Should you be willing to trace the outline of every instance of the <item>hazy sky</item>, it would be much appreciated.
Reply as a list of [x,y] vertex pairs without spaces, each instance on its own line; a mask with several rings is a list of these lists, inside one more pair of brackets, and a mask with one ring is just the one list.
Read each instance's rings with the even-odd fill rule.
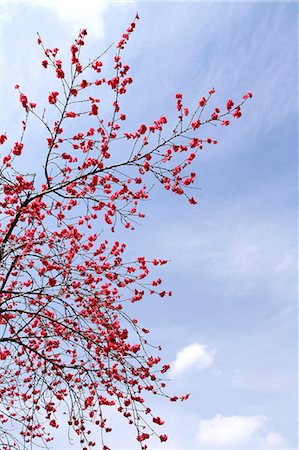
[[[127,95],[127,113],[137,125],[148,122],[164,113],[169,117],[175,114],[174,97],[176,92],[183,92],[186,103],[195,104],[213,86],[220,106],[230,97],[237,99],[250,89],[254,94],[253,101],[247,103],[242,119],[224,130],[213,129],[208,132],[219,139],[219,145],[206,148],[196,162],[198,177],[198,204],[194,207],[156,187],[152,201],[144,207],[148,216],[139,228],[121,237],[128,242],[131,254],[172,259],[161,275],[175,294],[168,300],[150,298],[137,305],[135,313],[152,332],[152,341],[162,345],[164,361],[173,361],[172,389],[180,393],[191,392],[190,401],[177,405],[162,401],[156,408],[166,421],[165,432],[170,435],[164,449],[256,449],[297,449],[297,213],[298,75],[298,4],[289,2],[214,3],[210,2],[156,2],[104,3],[99,0],[15,2],[1,0],[2,35],[1,54],[1,129],[14,139],[20,131],[15,128],[21,113],[13,86],[18,82],[33,101],[47,98],[50,81],[40,65],[40,50],[36,45],[36,31],[40,32],[49,48],[56,46],[67,51],[78,29],[86,26],[89,30],[88,51],[95,54],[120,37],[138,10],[141,19],[126,51],[126,59],[131,67],[134,83]],[[120,416],[112,416],[115,432],[108,441],[114,450],[137,448],[136,442]],[[65,429],[59,429],[55,450],[79,448],[68,444]],[[32,157],[39,159],[38,139],[32,138]],[[153,439],[151,449],[162,447]]]

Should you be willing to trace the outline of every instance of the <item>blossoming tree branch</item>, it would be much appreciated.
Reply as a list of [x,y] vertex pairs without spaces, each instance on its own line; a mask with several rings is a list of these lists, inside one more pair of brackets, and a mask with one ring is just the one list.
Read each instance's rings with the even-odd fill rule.
[[[17,84],[20,103],[24,111],[21,136],[17,142],[10,143],[5,133],[0,135],[0,143],[4,152],[0,174],[1,189],[0,286],[0,444],[3,450],[28,449],[31,445],[46,446],[53,440],[51,429],[59,427],[62,416],[74,431],[83,449],[100,448],[108,450],[106,435],[112,430],[105,414],[107,406],[117,409],[124,419],[136,428],[136,438],[142,449],[147,449],[146,441],[155,435],[162,442],[167,440],[167,435],[160,431],[164,422],[152,408],[151,400],[160,395],[173,402],[187,399],[188,395],[179,396],[167,394],[165,378],[169,365],[160,361],[159,349],[148,342],[148,331],[128,313],[127,302],[137,302],[150,295],[167,296],[172,294],[161,287],[162,280],[151,277],[151,267],[167,264],[167,260],[157,259],[149,260],[143,255],[128,261],[125,256],[126,245],[113,239],[115,227],[133,229],[134,223],[144,217],[141,208],[142,202],[149,199],[153,181],[164,189],[185,199],[191,204],[197,203],[190,190],[197,176],[193,167],[198,153],[206,145],[218,143],[207,134],[207,124],[229,126],[230,120],[241,117],[241,107],[253,94],[247,93],[236,105],[230,98],[224,108],[217,107],[208,113],[209,101],[215,92],[213,88],[190,110],[184,103],[182,94],[177,92],[173,117],[160,116],[149,125],[135,119],[136,128],[126,129],[127,117],[121,103],[133,81],[129,66],[123,60],[123,53],[136,25],[138,14],[116,46],[112,68],[105,68],[105,60],[113,51],[111,47],[93,60],[83,63],[82,54],[87,31],[82,29],[70,49],[70,60],[59,60],[59,49],[47,49],[38,35],[38,41],[43,53],[42,67],[54,75],[53,83],[61,86],[49,93],[47,107],[32,102]],[[34,120],[43,130],[45,137],[39,144],[40,156],[43,160],[40,171],[33,174],[27,161],[25,170],[20,169],[29,149],[26,142],[27,132]],[[110,110],[102,112],[101,101],[111,97]],[[105,240],[99,230],[103,227],[107,236]]]

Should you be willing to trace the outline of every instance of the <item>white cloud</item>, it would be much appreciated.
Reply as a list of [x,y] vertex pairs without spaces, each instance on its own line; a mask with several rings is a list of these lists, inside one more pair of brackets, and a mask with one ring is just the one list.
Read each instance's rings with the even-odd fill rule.
[[[84,3],[80,0],[35,0],[31,2],[29,6],[44,7],[55,12],[60,20],[64,22],[72,34],[77,34],[80,28],[87,28],[90,35],[100,38],[104,37],[104,26],[103,15],[109,5],[108,2],[101,0],[88,0]],[[28,0],[18,0],[18,3],[14,0],[4,0],[3,4],[15,6],[19,3],[23,3],[27,4]]]
[[191,368],[203,369],[212,366],[213,360],[214,350],[210,351],[207,349],[205,345],[194,343],[184,348],[177,353],[175,361],[172,364],[170,375],[174,377],[178,376],[187,371]]
[[279,449],[283,449],[287,447],[287,444],[285,440],[279,433],[275,432],[270,432],[265,436],[264,441],[264,447],[268,449],[274,449],[278,448]]
[[214,449],[223,449],[227,448],[232,449],[282,449],[288,448],[287,442],[279,433],[267,430],[266,426],[267,418],[264,416],[223,416],[218,414],[213,418],[200,420],[196,438],[199,448]]
[[225,417],[218,414],[214,418],[200,421],[197,439],[200,446],[225,447],[237,447],[242,446],[250,440],[253,434],[260,430],[263,426],[264,418],[255,416],[251,417],[241,416],[231,416]]
[[109,4],[101,0],[90,0],[84,5],[81,0],[52,0],[48,2],[49,7],[54,9],[60,20],[64,21],[72,27],[72,32],[77,32],[81,28],[87,28],[90,34],[94,35],[95,37],[102,38],[104,34],[104,29],[103,14]]

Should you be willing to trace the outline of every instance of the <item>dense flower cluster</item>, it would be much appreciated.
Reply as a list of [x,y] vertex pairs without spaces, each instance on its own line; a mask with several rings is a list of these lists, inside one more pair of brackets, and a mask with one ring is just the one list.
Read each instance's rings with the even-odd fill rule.
[[[52,441],[49,429],[60,427],[56,413],[61,410],[68,413],[68,424],[75,431],[84,450],[94,448],[96,443],[91,436],[90,424],[95,424],[101,431],[103,450],[110,450],[105,443],[105,433],[112,431],[104,414],[105,406],[114,406],[136,430],[141,449],[147,449],[146,441],[154,434],[164,443],[168,437],[156,430],[165,422],[148,407],[148,394],[165,396],[171,401],[186,400],[188,396],[169,396],[165,391],[164,375],[170,367],[167,363],[160,367],[160,357],[149,354],[148,331],[126,313],[126,302],[136,303],[155,293],[164,299],[172,294],[161,287],[162,279],[151,279],[151,267],[163,265],[168,261],[161,259],[149,260],[143,255],[130,262],[125,259],[126,245],[116,240],[109,242],[100,235],[98,223],[112,233],[117,225],[133,230],[134,221],[144,217],[139,205],[150,197],[150,185],[153,178],[166,190],[183,197],[193,204],[197,201],[190,193],[197,174],[190,167],[205,144],[217,144],[216,140],[205,136],[204,127],[207,123],[229,125],[229,117],[240,118],[242,104],[253,95],[248,92],[236,107],[230,98],[223,113],[219,107],[204,116],[214,89],[200,100],[192,113],[184,104],[182,93],[176,95],[177,118],[173,128],[164,114],[150,124],[138,123],[132,131],[122,129],[128,117],[121,107],[121,96],[125,94],[133,80],[129,75],[130,67],[122,61],[122,52],[135,29],[137,16],[116,46],[113,73],[102,76],[105,70],[104,57],[108,51],[86,64],[81,59],[87,31],[82,30],[71,47],[71,74],[67,74],[66,63],[57,58],[59,48],[47,49],[39,36],[38,41],[44,52],[43,68],[54,71],[62,90],[53,90],[48,96],[49,117],[57,116],[52,124],[43,107],[39,113],[36,103],[30,102],[18,86],[20,102],[26,113],[22,136],[5,154],[1,171],[0,276],[0,396],[1,406],[0,423],[2,430],[0,440],[2,449],[29,448],[31,442],[41,445]],[[15,158],[22,158],[26,149],[25,134],[29,115],[36,117],[46,130],[47,137],[40,147],[43,156],[42,171],[38,176],[18,173],[14,168]],[[101,99],[105,87],[114,94],[108,121],[101,116]],[[0,134],[0,145],[6,145],[7,135]],[[115,151],[120,144],[127,150]],[[11,433],[11,424],[15,424],[15,430]]]

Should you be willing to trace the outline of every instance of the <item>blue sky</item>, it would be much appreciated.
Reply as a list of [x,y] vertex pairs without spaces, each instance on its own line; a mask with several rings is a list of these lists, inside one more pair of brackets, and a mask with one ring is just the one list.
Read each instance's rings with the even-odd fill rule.
[[[174,361],[173,390],[192,393],[189,401],[177,406],[162,401],[157,407],[167,422],[165,429],[170,437],[164,449],[216,449],[220,448],[249,449],[297,448],[297,354],[297,183],[298,109],[298,5],[291,2],[211,3],[191,2],[172,3],[144,2],[104,3],[92,0],[84,2],[73,1],[71,9],[68,1],[11,2],[2,0],[2,106],[1,129],[14,139],[19,133],[15,128],[16,118],[21,116],[13,86],[18,82],[31,99],[46,98],[50,81],[42,70],[35,32],[40,31],[47,45],[68,49],[76,30],[86,26],[90,32],[88,50],[94,55],[120,36],[138,10],[141,19],[126,51],[135,82],[128,94],[127,113],[139,118],[136,123],[148,122],[164,113],[169,117],[174,113],[174,94],[182,91],[187,103],[194,104],[214,85],[219,105],[231,97],[237,99],[250,89],[254,94],[253,102],[247,103],[242,119],[224,130],[209,130],[219,141],[219,145],[206,148],[197,160],[198,184],[198,204],[195,208],[156,187],[152,201],[145,206],[147,218],[135,231],[122,236],[133,254],[170,258],[172,262],[163,271],[163,278],[175,295],[168,300],[149,299],[137,305],[135,314],[152,330],[152,341],[162,344],[165,360]],[[129,430],[113,415],[116,432],[111,441],[113,450],[138,448]],[[62,428],[57,437],[56,450],[79,448],[68,444]],[[38,136],[32,139],[32,155],[38,156]],[[152,442],[152,448],[160,448],[158,443]]]

